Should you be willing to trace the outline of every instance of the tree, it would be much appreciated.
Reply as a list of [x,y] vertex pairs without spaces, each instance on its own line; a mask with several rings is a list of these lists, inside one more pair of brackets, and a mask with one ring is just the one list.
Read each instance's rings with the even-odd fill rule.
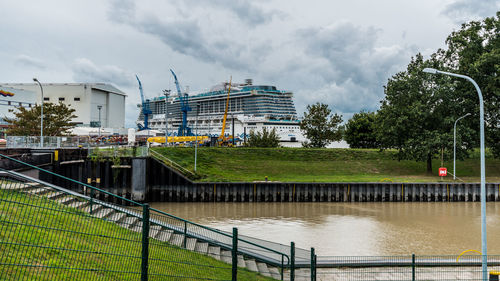
[[[472,21],[462,25],[461,29],[452,33],[446,40],[447,46],[447,50],[439,50],[442,56],[445,64],[453,72],[464,74],[474,79],[478,84],[483,94],[485,110],[485,127],[487,144],[492,150],[496,157],[500,157],[500,68],[499,64],[500,60],[500,11],[498,11],[495,17],[486,18],[482,21]],[[471,83],[463,79],[458,79],[456,91],[461,95],[468,95],[468,101],[465,105],[474,113],[479,111],[479,106],[476,91]],[[480,118],[476,114],[475,121]]]
[[[446,152],[445,157],[451,157],[453,149],[453,125],[455,120],[467,113],[467,109],[463,105],[467,100],[455,91],[457,82],[443,75],[429,75],[421,71],[426,67],[445,69],[435,54],[429,60],[425,61],[420,53],[409,64],[406,71],[400,72],[390,78],[385,88],[385,97],[377,114],[376,125],[377,139],[383,148],[397,148],[399,159],[409,159],[427,162],[427,172],[432,173],[432,159],[440,156],[442,151]],[[457,141],[457,157],[462,158],[466,155],[468,150],[474,147],[473,137],[476,131],[471,127],[470,119],[460,121],[456,128],[460,131]]]
[[270,131],[268,131],[265,127],[262,132],[263,133],[259,132],[256,133],[252,130],[250,133],[248,141],[248,145],[251,147],[278,147],[279,145],[279,138],[276,132],[275,128],[274,128]]
[[342,116],[335,114],[331,116],[331,111],[326,104],[317,102],[316,104],[307,106],[307,112],[304,113],[304,117],[300,124],[300,128],[304,133],[310,142],[302,144],[305,146],[310,147],[320,148],[324,147],[333,141],[340,141],[342,138],[342,129],[340,125],[342,122]]
[[354,114],[352,118],[348,121],[345,127],[344,140],[348,143],[351,148],[378,148],[379,146],[376,137],[375,124],[376,112],[362,112]]
[[[78,116],[74,114],[75,109],[70,108],[66,105],[62,103],[55,104],[51,103],[44,103],[44,113],[43,132],[44,136],[56,136],[68,134],[68,130],[75,125],[70,121]],[[6,133],[10,135],[23,136],[40,136],[41,110],[41,105],[36,105],[30,108],[20,107],[14,113],[14,118],[3,118],[9,126]]]

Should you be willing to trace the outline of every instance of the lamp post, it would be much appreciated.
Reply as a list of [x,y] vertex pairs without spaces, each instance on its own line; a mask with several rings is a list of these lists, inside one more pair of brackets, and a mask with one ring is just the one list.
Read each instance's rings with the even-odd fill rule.
[[482,280],[487,281],[488,277],[487,266],[487,241],[486,218],[486,199],[485,176],[485,156],[484,123],[484,106],[483,97],[480,89],[476,82],[471,78],[467,76],[443,71],[438,70],[431,68],[426,68],[422,71],[431,74],[440,74],[452,76],[465,79],[473,84],[478,94],[479,99],[480,111],[480,148],[481,182],[481,197],[480,195],[481,203],[481,229],[482,261]]
[[43,148],[43,119],[44,115],[43,111],[44,107],[44,99],[43,88],[41,84],[38,80],[37,78],[33,78],[33,81],[37,83],[40,87],[41,91],[41,121],[40,138],[40,147]]
[[163,92],[165,96],[165,132],[165,146],[168,146],[168,98],[171,90],[164,90]]
[[194,172],[196,172],[197,162],[197,154],[198,140],[197,142],[198,136],[198,116],[200,105],[201,104],[197,104],[196,114],[195,125],[195,155],[194,168]]
[[460,117],[455,121],[454,126],[454,154],[453,171],[453,178],[455,181],[456,177],[456,127],[457,123],[459,120],[468,116],[472,114],[468,113],[467,114],[461,117]]
[[102,105],[98,105],[97,107],[99,112],[99,124],[98,135],[100,138],[101,134],[101,113]]

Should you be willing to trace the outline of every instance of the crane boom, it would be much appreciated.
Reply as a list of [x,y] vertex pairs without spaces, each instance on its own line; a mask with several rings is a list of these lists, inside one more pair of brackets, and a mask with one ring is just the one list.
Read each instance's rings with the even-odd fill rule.
[[174,78],[175,82],[175,83],[179,97],[180,99],[182,95],[179,83],[176,75],[172,69],[170,69],[171,72]]
[[227,117],[228,111],[229,102],[230,92],[231,88],[232,76],[231,76],[228,89],[226,101],[225,111],[223,119],[222,131],[218,139],[226,140],[225,139],[225,130]]
[[174,78],[178,94],[181,107],[182,117],[182,122],[179,128],[178,132],[178,136],[188,136],[193,134],[191,134],[191,130],[192,129],[187,126],[187,115],[190,110],[191,112],[191,108],[189,106],[187,98],[187,94],[185,95],[182,94],[178,80],[176,75],[172,69],[170,69],[171,72]]
[[140,94],[142,103],[142,112],[144,116],[144,125],[142,126],[139,125],[139,130],[143,130],[150,129],[149,126],[149,115],[153,113],[152,112],[149,107],[149,100],[145,99],[143,91],[142,84],[140,80],[137,75],[135,75],[139,85]]

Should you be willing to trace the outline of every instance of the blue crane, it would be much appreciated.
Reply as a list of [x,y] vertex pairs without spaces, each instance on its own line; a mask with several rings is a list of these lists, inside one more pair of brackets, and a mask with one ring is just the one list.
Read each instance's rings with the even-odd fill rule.
[[141,97],[142,105],[142,112],[144,116],[144,125],[138,124],[139,131],[145,130],[149,130],[149,115],[153,114],[152,113],[152,111],[150,109],[150,101],[149,99],[145,99],[144,96],[143,91],[142,84],[137,75],[136,74],[136,78],[139,84],[139,88]]
[[178,130],[178,136],[188,136],[192,135],[191,130],[192,129],[187,126],[187,118],[188,112],[192,110],[188,103],[188,97],[187,93],[183,95],[181,91],[179,83],[176,75],[172,69],[170,69],[171,72],[175,80],[175,84],[177,89],[178,94],[181,108],[182,116],[182,122]]

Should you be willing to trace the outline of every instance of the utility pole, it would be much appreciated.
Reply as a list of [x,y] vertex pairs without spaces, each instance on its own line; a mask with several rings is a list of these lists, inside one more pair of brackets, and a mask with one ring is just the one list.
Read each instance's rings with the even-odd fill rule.
[[33,81],[37,83],[38,83],[39,86],[41,90],[41,120],[40,137],[41,135],[40,142],[40,147],[43,148],[44,142],[43,133],[43,129],[44,111],[44,97],[43,88],[41,84],[37,78],[33,78]]
[[172,90],[164,90],[163,92],[165,96],[165,146],[168,146],[168,98],[171,91]]
[[198,116],[200,105],[201,104],[197,104],[196,114],[195,125],[195,157],[194,172],[196,173],[197,160],[197,156],[198,138]]
[[99,112],[99,124],[98,135],[100,138],[101,134],[101,113],[102,105],[98,105],[97,107]]

